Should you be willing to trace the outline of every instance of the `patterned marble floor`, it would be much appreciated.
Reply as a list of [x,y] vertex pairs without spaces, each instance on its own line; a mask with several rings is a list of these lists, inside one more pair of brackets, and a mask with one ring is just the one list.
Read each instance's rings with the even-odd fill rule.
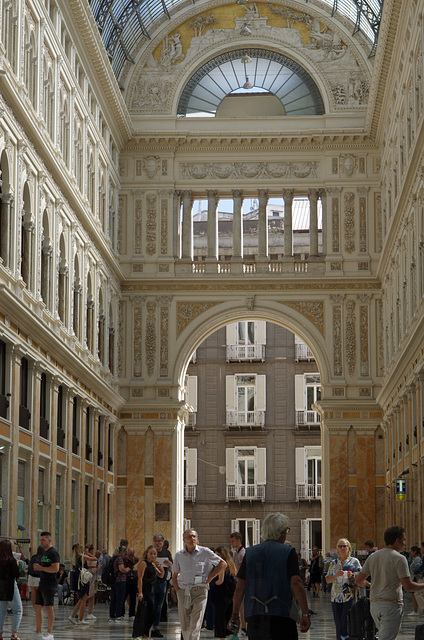
[[[106,604],[96,605],[93,613],[97,616],[97,621],[90,625],[76,626],[67,621],[71,611],[71,606],[55,606],[56,618],[54,629],[54,640],[130,640],[132,633],[132,625],[128,620],[120,624],[108,624],[108,608]],[[302,640],[336,640],[329,596],[322,593],[320,599],[313,599],[310,593],[307,593],[311,608],[318,614],[312,617],[312,626],[308,634],[299,634]],[[408,593],[405,598],[405,613],[400,633],[397,640],[410,640],[414,638],[414,628],[422,620],[408,615],[412,611],[411,597]],[[32,640],[35,630],[35,618],[31,604],[24,602],[24,614],[19,632],[21,640]],[[171,609],[168,623],[161,623],[161,630],[166,640],[180,640],[180,627],[178,621],[177,610]],[[3,637],[6,638],[10,637],[11,626],[11,616],[7,615],[5,623]],[[211,640],[214,632],[206,631],[201,631],[201,640]],[[47,633],[45,619],[43,633]]]

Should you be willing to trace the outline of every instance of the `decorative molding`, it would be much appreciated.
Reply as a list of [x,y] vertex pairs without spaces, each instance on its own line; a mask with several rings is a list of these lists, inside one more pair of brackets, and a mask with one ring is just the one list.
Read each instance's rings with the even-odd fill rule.
[[181,334],[184,329],[197,317],[204,312],[218,303],[213,302],[179,302],[177,305],[177,337]]
[[134,225],[134,230],[135,234],[134,241],[134,252],[137,256],[142,254],[142,211],[143,213],[142,200],[136,198],[134,212],[135,210]]
[[355,248],[355,209],[354,204],[355,200],[354,193],[350,192],[346,192],[344,195],[344,220],[345,228],[344,232],[345,244],[345,251],[350,254],[354,252]]
[[348,300],[346,303],[346,329],[345,338],[346,358],[349,375],[353,377],[356,367],[356,316],[355,314],[356,304],[354,300]]
[[146,253],[151,256],[156,253],[156,240],[157,210],[156,212],[157,204],[157,196],[152,194],[148,194],[146,198],[147,215],[146,226]]
[[134,356],[133,373],[134,377],[142,377],[142,337],[143,333],[142,328],[142,310],[141,306],[136,306],[134,309],[134,335],[133,342]]
[[360,377],[368,377],[370,372],[369,371],[369,307],[364,305],[360,305],[359,313],[360,323]]
[[146,305],[147,309],[146,334],[145,337],[146,364],[148,376],[152,378],[155,368],[156,346],[156,301],[149,300]]
[[333,371],[335,376],[343,376],[342,353],[342,306],[339,302],[333,305]]
[[250,163],[246,162],[220,163],[192,163],[188,162],[180,164],[180,177],[183,179],[194,179],[198,180],[205,179],[265,179],[297,178],[301,179],[310,177],[317,178],[317,171],[320,165],[320,161],[297,162],[299,163],[287,162],[272,163],[264,162]]
[[359,253],[367,253],[367,196],[360,196],[359,199]]
[[285,304],[290,307],[296,310],[310,320],[318,328],[323,336],[325,332],[324,319],[324,302],[295,302],[293,303],[287,302],[283,304]]
[[340,201],[338,196],[334,197],[333,195],[332,200],[332,249],[333,253],[340,253]]
[[168,200],[164,198],[160,198],[160,251],[161,255],[167,255],[168,251]]

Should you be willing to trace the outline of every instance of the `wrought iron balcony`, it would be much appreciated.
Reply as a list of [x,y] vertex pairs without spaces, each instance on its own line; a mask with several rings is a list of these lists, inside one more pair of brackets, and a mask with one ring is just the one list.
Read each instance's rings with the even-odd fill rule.
[[265,411],[227,411],[227,424],[230,426],[236,426],[263,427],[265,424]]
[[252,485],[227,485],[226,492],[226,500],[261,500],[263,503],[265,500],[265,485],[250,484]]
[[296,484],[296,500],[322,500],[322,484]]
[[295,348],[295,361],[314,361],[315,357],[313,353],[307,344],[303,343],[296,343]]
[[321,420],[320,414],[315,411],[296,411],[296,425],[304,425],[319,424]]
[[253,344],[251,345],[227,345],[226,350],[226,357],[227,361],[265,361],[265,344]]
[[184,486],[184,500],[195,502],[196,500],[196,493],[197,487],[194,485],[188,485]]

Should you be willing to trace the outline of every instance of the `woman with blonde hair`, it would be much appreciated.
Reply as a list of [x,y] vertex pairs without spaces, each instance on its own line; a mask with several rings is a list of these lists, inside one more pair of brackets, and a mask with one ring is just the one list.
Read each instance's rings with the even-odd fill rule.
[[[138,606],[136,616],[134,621],[132,638],[149,637],[149,632],[154,620],[154,611],[152,593],[152,586],[157,581],[158,577],[163,578],[165,573],[164,566],[157,562],[157,551],[154,545],[150,545],[144,552],[142,558],[137,565],[133,566],[137,568],[138,574],[138,599],[140,603],[145,603],[145,608],[142,614],[142,620],[140,620],[140,605]],[[153,631],[152,630],[152,637],[162,637]]]
[[226,568],[218,574],[215,584],[215,618],[214,623],[215,637],[219,638],[223,640],[229,633],[227,626],[232,614],[232,601],[236,584],[236,568],[232,556],[226,547],[217,547],[214,552],[227,563]]
[[345,539],[338,539],[337,548],[338,558],[333,560],[330,564],[327,574],[326,579],[327,584],[331,584],[331,600],[337,640],[346,640],[349,638],[348,629],[348,612],[353,605],[354,601],[353,597],[354,593],[354,574],[362,569],[361,565],[358,559],[351,556],[352,549],[349,540]]
[[[90,624],[90,621],[84,619],[87,600],[90,586],[89,582],[82,584],[78,579],[78,600],[71,614],[68,619],[73,624]],[[84,547],[79,543],[73,545],[73,569],[78,575],[84,565],[87,569],[87,560],[98,560],[91,554],[84,551]],[[78,612],[78,616],[76,619],[75,617]]]

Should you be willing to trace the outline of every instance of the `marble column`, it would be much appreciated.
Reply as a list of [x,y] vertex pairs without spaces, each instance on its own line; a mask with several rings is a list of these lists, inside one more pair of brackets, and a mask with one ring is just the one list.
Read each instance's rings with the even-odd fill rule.
[[182,191],[183,205],[182,239],[182,259],[192,261],[193,259],[193,227],[192,204],[193,201],[191,195],[191,191],[186,190]]
[[74,286],[73,299],[73,330],[76,337],[81,340],[80,330],[81,324],[80,316],[81,314],[80,308],[81,304],[82,288],[81,282],[79,280],[75,280]]
[[325,257],[327,254],[327,230],[328,226],[327,215],[327,194],[325,188],[321,192],[322,216],[322,255]]
[[241,260],[243,257],[243,226],[242,203],[242,190],[235,189],[232,190],[233,198],[233,248],[232,257]]
[[87,348],[92,354],[94,350],[93,347],[93,330],[94,308],[94,300],[90,298],[87,302],[87,315],[86,332],[86,336]]
[[[41,379],[42,369],[38,366],[29,366],[28,371],[28,380],[32,376],[33,392],[31,418],[33,438],[31,473],[32,480],[31,485],[31,504],[32,508],[30,509],[31,517],[30,525],[31,539],[31,548],[37,548],[38,510],[39,478],[40,442],[40,403]],[[46,476],[45,482],[48,480]]]
[[53,248],[50,244],[42,248],[42,271],[41,294],[44,303],[49,310],[50,308],[50,291],[51,269],[50,271],[51,263],[51,257],[53,252]]
[[105,364],[105,357],[104,359],[105,351],[105,347],[104,343],[105,335],[105,321],[106,319],[104,314],[100,314],[99,318],[98,327],[98,356],[100,360],[103,365]]
[[59,318],[66,327],[68,323],[67,312],[68,290],[67,281],[68,283],[68,275],[69,269],[67,265],[59,267],[59,291],[58,308]]
[[180,258],[181,254],[181,221],[180,216],[181,212],[181,208],[180,191],[174,191],[173,196],[173,255],[175,259]]
[[[58,417],[57,413],[58,403],[58,392],[60,380],[48,374],[47,381],[47,386],[49,398],[49,409],[47,413],[50,427],[51,453],[50,493],[50,501],[52,506],[49,510],[49,531],[55,532],[56,524],[56,506],[60,500],[60,496],[56,496],[57,462],[57,423]],[[64,509],[61,507],[59,524],[60,538],[63,538],[64,531],[62,528],[62,523],[65,522],[62,511]],[[58,544],[56,540],[54,544]]]
[[290,189],[283,190],[284,204],[284,257],[289,258],[293,257],[293,240],[292,217],[292,207],[294,190]]
[[[19,444],[19,415],[20,393],[20,379],[22,354],[18,347],[12,347],[12,364],[11,387],[11,404],[9,412],[11,423],[11,449],[9,458],[10,470],[8,491],[10,496],[17,496],[18,490],[18,466]],[[14,499],[9,499],[7,506],[7,530],[6,535],[12,536],[16,536],[17,514],[17,501]]]
[[73,394],[69,388],[63,387],[63,401],[65,409],[64,413],[63,426],[66,434],[66,438],[65,442],[67,462],[65,481],[65,502],[66,517],[69,518],[68,526],[65,526],[63,539],[65,552],[68,559],[71,554],[72,536],[75,532],[75,512],[73,521],[71,515],[72,493],[72,442],[73,430],[72,426],[73,416]]
[[217,207],[218,203],[216,190],[208,190],[206,191],[208,202],[207,236],[207,259],[218,260],[219,251],[218,250],[218,222]]
[[258,259],[268,259],[268,232],[267,209],[268,194],[267,190],[259,189],[258,192],[259,203],[258,222]]
[[113,376],[115,373],[114,359],[115,341],[115,329],[112,327],[110,327],[109,330],[108,356],[108,363],[109,369]]
[[318,257],[318,226],[317,211],[318,189],[309,189],[310,215],[310,257]]

